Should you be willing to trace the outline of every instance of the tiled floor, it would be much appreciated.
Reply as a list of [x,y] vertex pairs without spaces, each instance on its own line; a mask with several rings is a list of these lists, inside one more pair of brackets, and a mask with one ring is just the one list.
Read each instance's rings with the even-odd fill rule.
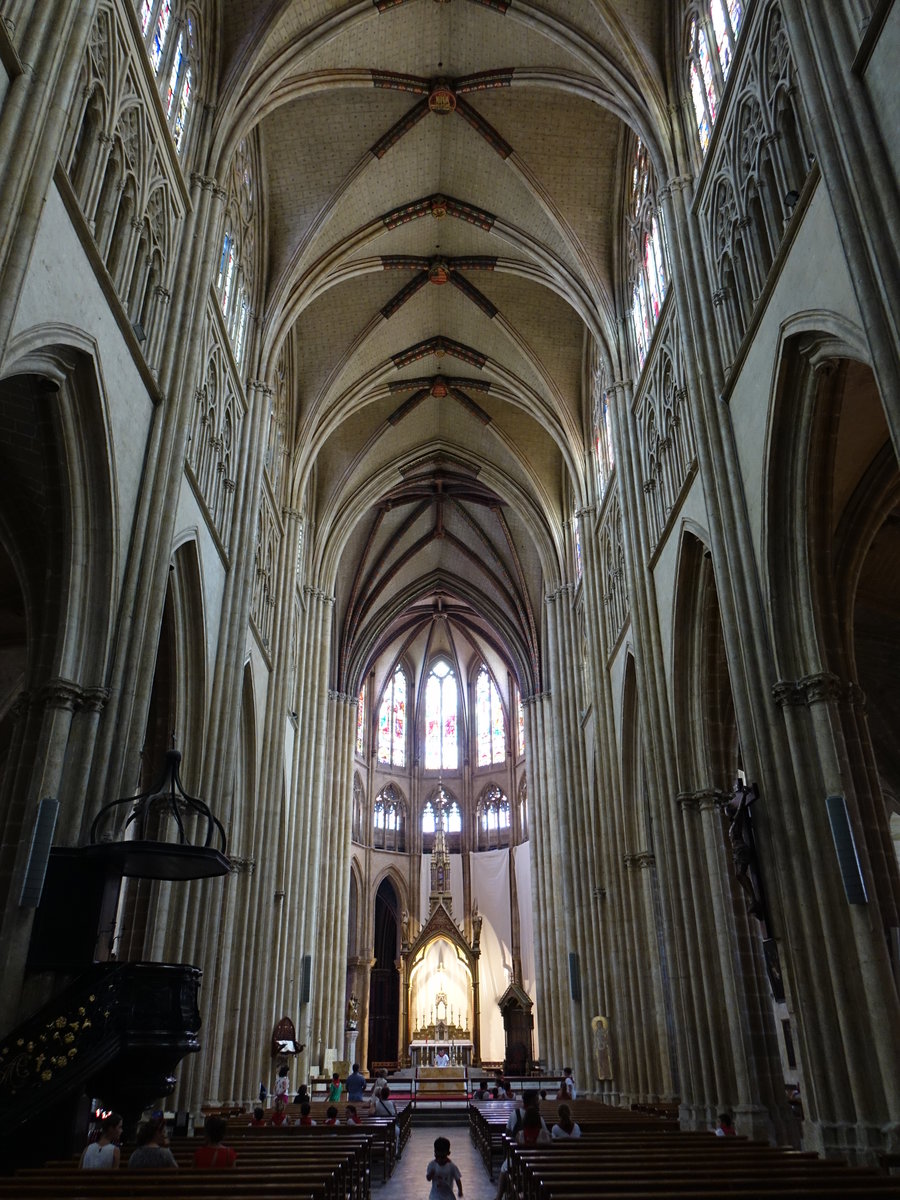
[[496,1182],[491,1182],[471,1139],[466,1125],[452,1124],[445,1131],[435,1126],[413,1129],[408,1143],[391,1179],[386,1184],[372,1186],[373,1200],[427,1200],[431,1186],[425,1179],[426,1167],[433,1157],[433,1144],[436,1136],[447,1136],[451,1143],[451,1157],[460,1169],[465,1200],[492,1200],[496,1192]]

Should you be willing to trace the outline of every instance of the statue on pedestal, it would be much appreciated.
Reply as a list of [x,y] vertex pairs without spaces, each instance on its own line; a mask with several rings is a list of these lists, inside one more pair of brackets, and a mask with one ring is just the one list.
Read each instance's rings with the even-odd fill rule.
[[354,1030],[358,1029],[359,1019],[359,1000],[353,992],[348,1000],[346,1018],[346,1026],[347,1030]]

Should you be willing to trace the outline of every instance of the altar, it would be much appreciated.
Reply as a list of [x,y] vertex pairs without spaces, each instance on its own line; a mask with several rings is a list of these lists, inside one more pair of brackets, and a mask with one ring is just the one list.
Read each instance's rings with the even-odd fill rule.
[[[455,1040],[440,1041],[421,1039],[415,1039],[409,1043],[410,1064],[416,1068],[431,1068],[436,1072],[447,1071],[455,1067],[467,1067],[472,1064],[473,1041],[467,1038],[460,1038]],[[445,1049],[450,1060],[450,1067],[434,1067],[434,1060],[439,1048]]]

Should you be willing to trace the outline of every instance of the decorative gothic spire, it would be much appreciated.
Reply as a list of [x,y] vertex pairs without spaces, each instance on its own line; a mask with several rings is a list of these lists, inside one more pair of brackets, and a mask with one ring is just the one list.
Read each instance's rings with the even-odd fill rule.
[[429,902],[429,916],[433,913],[440,902],[451,916],[452,914],[452,900],[450,876],[450,860],[447,848],[446,831],[446,795],[441,781],[435,803],[435,831],[431,865],[431,890]]

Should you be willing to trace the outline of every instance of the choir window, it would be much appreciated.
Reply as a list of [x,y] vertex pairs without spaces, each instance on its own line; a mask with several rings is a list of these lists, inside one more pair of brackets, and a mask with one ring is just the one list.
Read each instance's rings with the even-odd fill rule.
[[503,711],[499,691],[487,667],[482,665],[476,678],[475,691],[476,736],[477,740],[477,766],[487,766],[503,762],[506,757],[506,741]]
[[398,667],[389,681],[383,693],[379,714],[378,729],[378,763],[402,768],[405,766],[407,683],[406,676],[402,668]]
[[455,770],[458,765],[458,743],[457,739],[458,693],[456,678],[452,669],[447,661],[439,660],[429,673],[425,691],[425,769],[444,769]]

